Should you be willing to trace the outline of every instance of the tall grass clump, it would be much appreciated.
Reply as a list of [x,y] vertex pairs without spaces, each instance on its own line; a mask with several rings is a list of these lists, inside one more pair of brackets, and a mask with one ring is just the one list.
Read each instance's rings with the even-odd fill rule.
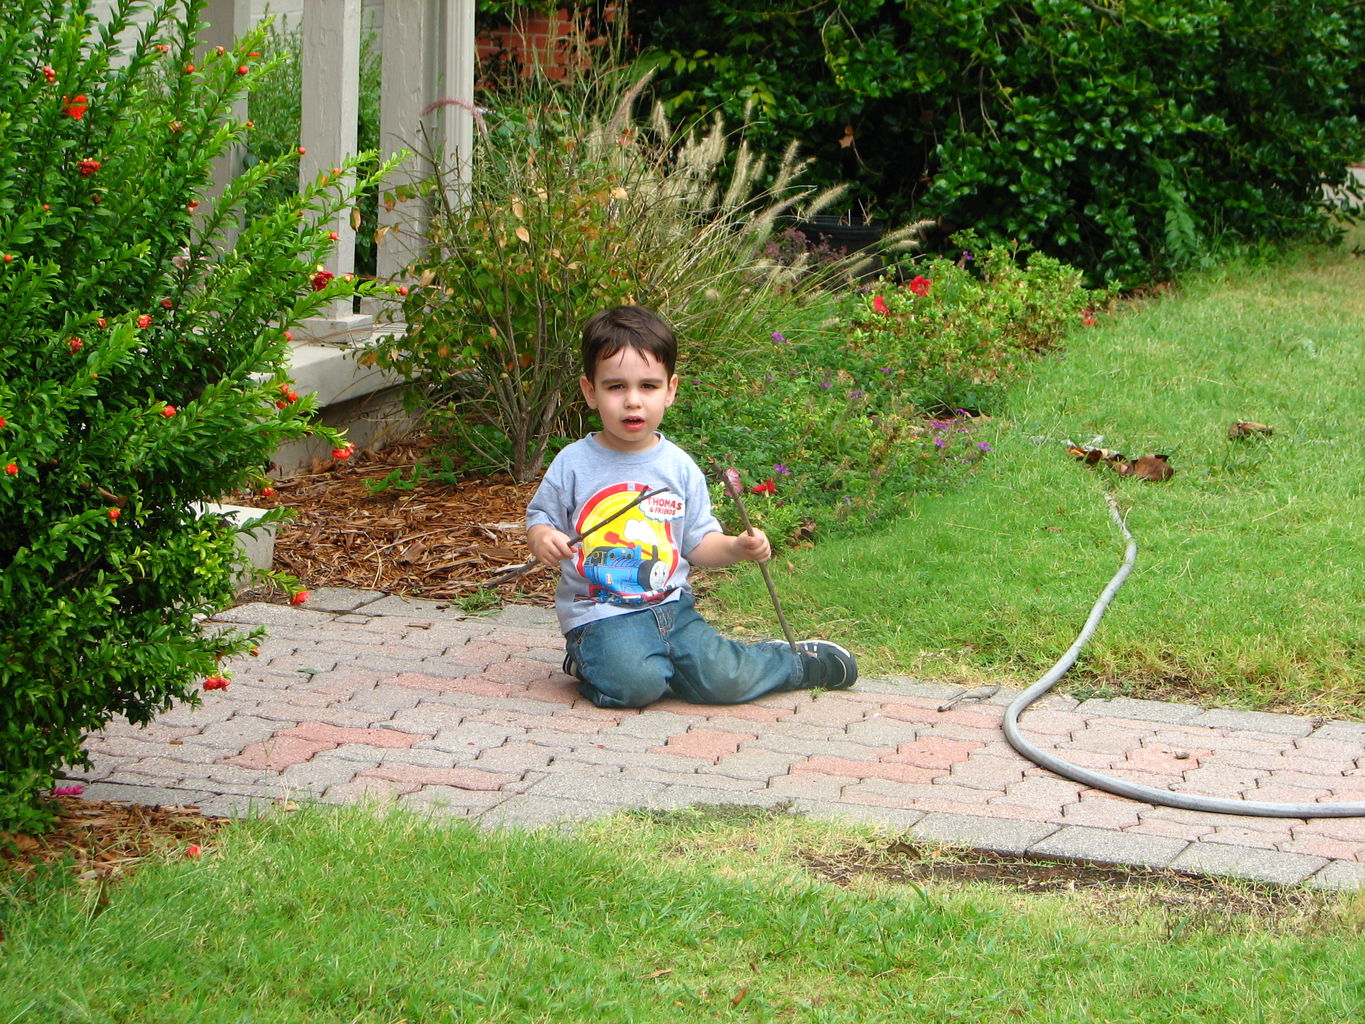
[[[649,305],[671,321],[692,350],[734,351],[755,328],[795,302],[805,267],[761,259],[781,215],[799,207],[807,215],[830,201],[838,189],[815,190],[800,183],[805,164],[791,146],[772,169],[751,152],[741,135],[716,119],[699,132],[677,132],[656,105],[648,115],[637,114],[636,101],[645,83],[607,70],[578,74],[559,84],[533,74],[489,96],[477,114],[470,183],[460,184],[448,163],[422,193],[435,207],[424,251],[407,270],[413,286],[403,308],[409,330],[380,348],[380,361],[421,383],[420,398],[429,425],[469,470],[505,469],[520,481],[535,477],[553,444],[582,433],[587,410],[578,395],[578,341],[582,323],[595,311],[621,303]],[[737,168],[722,188],[717,171],[727,161]],[[771,169],[772,185],[756,187]]]

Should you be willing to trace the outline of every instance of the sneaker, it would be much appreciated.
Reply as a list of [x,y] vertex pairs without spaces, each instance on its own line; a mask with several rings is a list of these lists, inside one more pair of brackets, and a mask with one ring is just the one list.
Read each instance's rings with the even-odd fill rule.
[[[849,688],[855,683],[858,676],[857,664],[852,654],[842,647],[830,641],[814,639],[797,642],[796,647],[803,657],[802,665],[803,673],[802,686],[806,688],[818,688],[832,690]],[[762,644],[786,647],[791,646],[784,640],[766,640]]]
[[582,680],[577,664],[572,657],[567,651],[562,666],[562,670],[565,674],[580,680]]

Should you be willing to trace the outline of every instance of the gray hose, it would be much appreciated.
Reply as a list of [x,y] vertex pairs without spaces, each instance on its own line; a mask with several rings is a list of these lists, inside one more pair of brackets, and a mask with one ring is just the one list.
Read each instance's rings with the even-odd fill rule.
[[1109,604],[1132,570],[1137,552],[1137,546],[1112,496],[1107,496],[1111,513],[1128,542],[1123,563],[1100,595],[1075,642],[1045,675],[1018,696],[1005,710],[1003,729],[1008,742],[1022,756],[1058,775],[1103,791],[1154,805],[1215,813],[1290,818],[1365,817],[1365,803],[1286,803],[1260,802],[1185,794],[1132,783],[1099,774],[1066,761],[1036,746],[1022,736],[1017,722],[1023,711],[1049,691],[1070,668],[1097,627]]

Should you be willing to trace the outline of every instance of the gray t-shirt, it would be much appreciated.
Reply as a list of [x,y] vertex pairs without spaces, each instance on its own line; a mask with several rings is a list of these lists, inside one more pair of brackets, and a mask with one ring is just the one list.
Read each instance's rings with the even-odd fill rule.
[[619,512],[640,494],[661,487],[668,489],[617,516],[583,540],[575,558],[561,561],[561,576],[556,594],[556,611],[564,633],[589,622],[677,599],[688,586],[690,565],[685,556],[709,533],[723,531],[712,512],[705,476],[690,456],[658,433],[659,443],[643,453],[621,453],[605,447],[591,434],[565,447],[552,462],[527,509],[527,528],[543,523],[573,536]]

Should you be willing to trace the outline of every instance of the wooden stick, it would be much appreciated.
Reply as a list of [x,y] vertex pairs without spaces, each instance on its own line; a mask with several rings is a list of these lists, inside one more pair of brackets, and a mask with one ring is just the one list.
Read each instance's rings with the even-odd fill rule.
[[[738,471],[733,468],[727,468],[722,473],[725,490],[735,502],[746,531],[751,537],[755,533],[742,497],[742,482]],[[760,570],[785,638],[796,655],[800,657],[801,653],[785,618],[766,561],[758,562]]]

